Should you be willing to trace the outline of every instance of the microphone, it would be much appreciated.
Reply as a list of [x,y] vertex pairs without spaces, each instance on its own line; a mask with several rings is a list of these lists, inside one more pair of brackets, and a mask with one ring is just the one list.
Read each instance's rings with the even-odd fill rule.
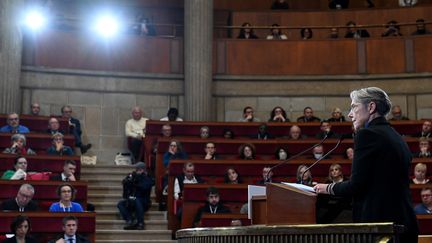
[[342,141],[347,138],[351,138],[353,136],[350,134],[342,134],[334,147],[325,154],[320,158],[317,160],[312,164],[305,169],[301,176],[301,184],[303,184],[303,182],[304,174],[317,164],[319,162],[325,158],[329,155],[337,148],[338,148]]
[[328,137],[327,133],[322,140],[318,143],[299,153],[294,155],[287,159],[281,162],[270,168],[271,169],[267,172],[266,177],[268,180],[268,175],[276,168],[287,163],[288,162],[296,158],[297,158],[302,155],[316,147],[322,144]]

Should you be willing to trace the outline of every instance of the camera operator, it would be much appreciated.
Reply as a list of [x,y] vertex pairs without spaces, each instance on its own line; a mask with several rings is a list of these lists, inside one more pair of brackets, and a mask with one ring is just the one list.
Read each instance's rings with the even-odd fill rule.
[[[148,210],[151,205],[150,195],[152,187],[154,184],[154,180],[148,176],[144,162],[138,162],[135,166],[136,170],[125,177],[122,182],[123,186],[123,199],[119,202],[117,206],[123,219],[127,222],[126,226],[123,228],[126,230],[144,230],[144,213]],[[134,223],[132,216],[135,212],[136,223]]]

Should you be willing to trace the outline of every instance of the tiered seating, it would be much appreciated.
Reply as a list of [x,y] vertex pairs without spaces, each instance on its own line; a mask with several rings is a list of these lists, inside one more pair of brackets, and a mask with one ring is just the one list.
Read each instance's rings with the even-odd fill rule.
[[[48,121],[50,117],[46,116],[40,116],[24,115],[20,115],[20,124],[25,126],[29,128],[32,133],[34,132],[41,133],[45,133],[48,128]],[[67,119],[55,116],[59,121],[60,125],[60,130],[62,130],[66,133],[69,133],[69,126],[68,121]],[[0,126],[6,125],[7,123],[7,119],[8,115],[6,114],[0,114]]]
[[[52,145],[52,143],[51,134],[31,133],[27,133],[29,134],[24,134],[26,138],[27,145],[26,146],[27,148],[31,148],[33,150],[38,154],[46,154],[47,149]],[[4,150],[5,148],[9,148],[11,145],[11,136],[14,134],[6,133],[0,133],[0,150]],[[64,145],[69,146],[73,148],[75,144],[73,135],[65,135],[64,138]]]

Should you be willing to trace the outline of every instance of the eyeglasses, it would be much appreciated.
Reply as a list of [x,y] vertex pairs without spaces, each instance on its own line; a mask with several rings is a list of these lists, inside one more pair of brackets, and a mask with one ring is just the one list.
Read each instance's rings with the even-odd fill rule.
[[421,195],[421,197],[431,197],[432,195],[432,194],[425,194]]
[[18,118],[8,118],[9,121],[18,121],[20,119]]
[[71,193],[73,191],[69,190],[61,190],[61,193]]
[[214,149],[216,147],[210,146],[205,147],[208,149]]
[[168,146],[173,147],[177,147],[177,145],[175,144],[171,144]]

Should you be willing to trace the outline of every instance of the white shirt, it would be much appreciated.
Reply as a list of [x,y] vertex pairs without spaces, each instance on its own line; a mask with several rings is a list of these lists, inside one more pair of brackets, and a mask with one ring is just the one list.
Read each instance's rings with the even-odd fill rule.
[[125,133],[127,137],[131,137],[136,138],[141,137],[139,136],[145,137],[144,130],[146,126],[146,121],[149,119],[147,118],[142,117],[140,120],[130,119],[126,122],[125,127]]
[[[174,185],[174,199],[177,200],[179,199],[180,188],[178,179],[176,177]],[[197,184],[198,182],[194,176],[192,179],[192,180],[187,179],[187,177],[186,176],[183,182],[185,184]]]
[[[169,121],[169,118],[168,117],[164,117],[159,120],[161,121]],[[178,118],[177,116],[176,121],[183,121],[183,119],[179,117]]]
[[399,0],[399,6],[403,7],[407,7],[416,5],[418,1],[419,0]]

